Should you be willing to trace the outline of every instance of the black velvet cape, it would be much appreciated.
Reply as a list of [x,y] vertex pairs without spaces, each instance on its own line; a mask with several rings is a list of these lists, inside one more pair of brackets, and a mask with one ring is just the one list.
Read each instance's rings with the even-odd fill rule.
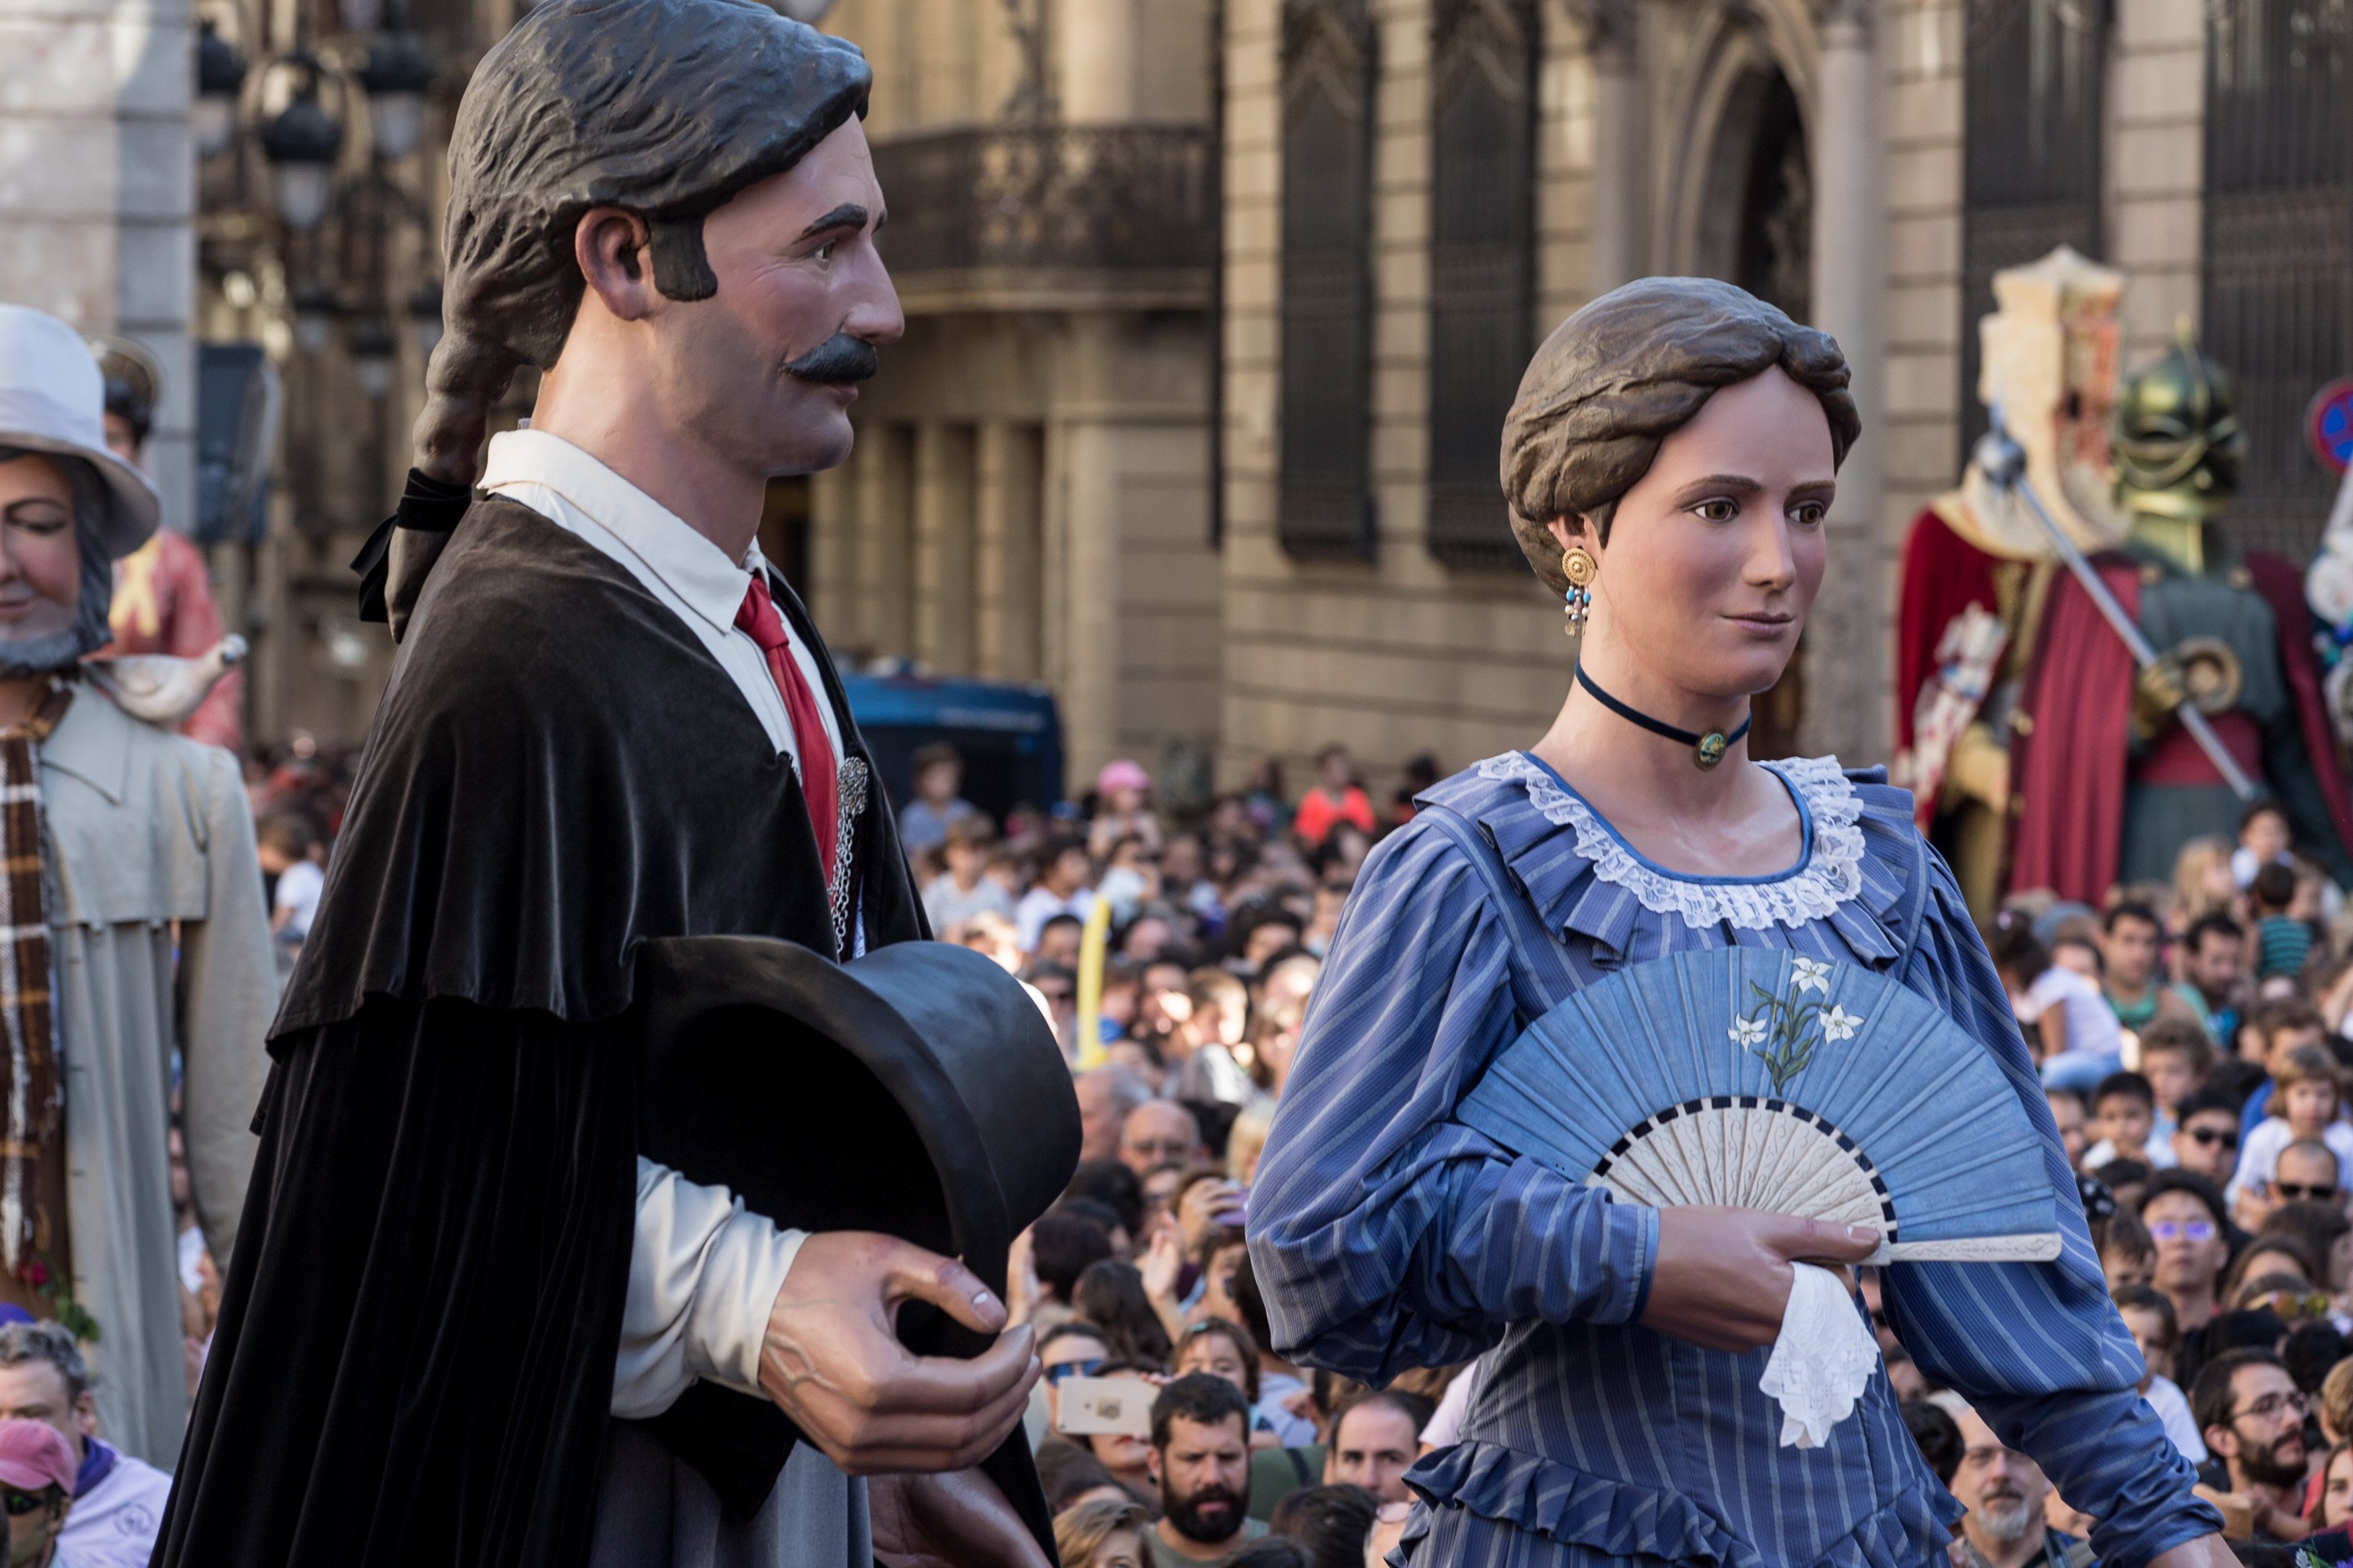
[[[638,1125],[628,1010],[636,947],[665,936],[761,934],[832,952],[830,916],[799,784],[729,678],[680,619],[603,553],[525,507],[489,499],[467,511],[420,596],[371,733],[317,920],[271,1034],[274,1068],[257,1121],[262,1144],[156,1563],[167,1568],[575,1568],[586,1559],[632,1240]],[[858,823],[851,862],[869,947],[927,935],[887,805],[876,792]],[[815,650],[849,751],[863,756],[837,674],[796,598],[780,590],[779,607]]]

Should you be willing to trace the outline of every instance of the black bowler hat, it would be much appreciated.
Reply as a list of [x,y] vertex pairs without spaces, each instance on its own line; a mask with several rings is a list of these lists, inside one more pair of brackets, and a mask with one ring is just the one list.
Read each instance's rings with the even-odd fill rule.
[[[881,1231],[957,1257],[1002,1297],[1010,1241],[1060,1195],[1077,1164],[1082,1133],[1069,1069],[1047,1022],[1025,988],[991,961],[961,946],[925,941],[889,945],[843,965],[789,941],[747,937],[695,937],[653,941],[640,949],[631,1023],[639,1047],[640,1152],[697,1183],[726,1186],[752,1210],[792,1229]],[[763,1505],[798,1432],[772,1402],[700,1382],[649,1426],[709,1479],[729,1513],[746,1517]],[[984,1465],[1051,1552],[1050,1521],[1024,1435],[1018,1429]],[[899,1319],[900,1338],[920,1353],[975,1355],[991,1342],[923,1303],[910,1303]]]

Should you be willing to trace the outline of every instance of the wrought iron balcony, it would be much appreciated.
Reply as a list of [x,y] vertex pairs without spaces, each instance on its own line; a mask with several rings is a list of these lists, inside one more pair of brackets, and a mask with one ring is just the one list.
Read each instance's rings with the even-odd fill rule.
[[874,162],[892,215],[879,244],[910,310],[1050,308],[1092,303],[1197,309],[1206,304],[1219,233],[1213,198],[1211,139],[1204,129],[1191,126],[1035,127],[964,129],[909,137],[876,146]]

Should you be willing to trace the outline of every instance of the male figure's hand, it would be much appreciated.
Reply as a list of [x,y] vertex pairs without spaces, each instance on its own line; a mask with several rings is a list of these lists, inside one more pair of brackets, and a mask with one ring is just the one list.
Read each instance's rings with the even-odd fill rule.
[[1660,1209],[1658,1249],[1650,1294],[1640,1324],[1705,1348],[1743,1352],[1775,1343],[1793,1284],[1792,1262],[1800,1260],[1833,1266],[1858,1262],[1874,1253],[1883,1239],[1879,1231],[1743,1208],[1695,1205]]
[[899,1306],[910,1300],[928,1301],[970,1329],[992,1334],[1005,1328],[1006,1309],[963,1264],[893,1237],[865,1232],[827,1232],[808,1237],[791,1266],[769,1317],[761,1360],[761,1387],[811,1441],[847,1474],[966,1469],[996,1449],[1019,1423],[1040,1370],[1029,1328],[1016,1328],[975,1360],[916,1356],[897,1341],[893,1325]]
[[929,1475],[899,1475],[872,1478],[868,1486],[874,1552],[882,1568],[1050,1568],[1047,1557],[996,1483],[983,1470],[968,1469]]

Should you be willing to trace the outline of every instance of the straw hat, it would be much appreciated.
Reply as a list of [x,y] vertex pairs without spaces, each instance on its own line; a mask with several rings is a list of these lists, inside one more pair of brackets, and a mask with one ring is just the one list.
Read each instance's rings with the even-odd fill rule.
[[108,449],[103,435],[104,387],[102,374],[81,336],[58,318],[26,307],[0,303],[0,446],[75,458],[89,461],[102,479],[109,503],[97,530],[108,557],[118,559],[139,548],[154,533],[160,520],[160,497],[145,476]]

